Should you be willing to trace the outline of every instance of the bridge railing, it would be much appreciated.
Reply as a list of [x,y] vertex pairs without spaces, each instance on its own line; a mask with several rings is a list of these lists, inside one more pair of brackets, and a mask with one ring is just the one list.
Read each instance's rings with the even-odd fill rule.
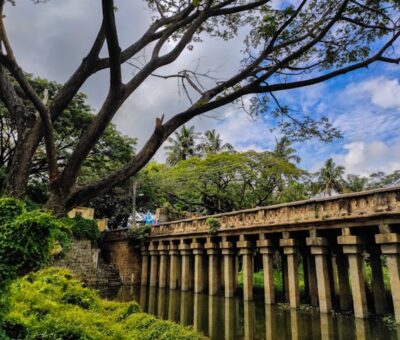
[[298,224],[309,224],[333,221],[338,220],[346,220],[368,218],[376,216],[400,214],[400,186],[387,188],[334,196],[326,198],[321,198],[263,207],[220,214],[162,223],[152,228],[152,236],[157,237],[166,235],[207,233],[209,227],[206,220],[210,217],[218,219],[221,225],[220,231],[226,230],[248,228],[265,226],[269,227]]

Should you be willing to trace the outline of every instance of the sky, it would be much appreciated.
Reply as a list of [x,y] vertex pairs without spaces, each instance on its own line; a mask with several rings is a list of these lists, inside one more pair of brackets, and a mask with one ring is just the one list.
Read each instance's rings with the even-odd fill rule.
[[[400,168],[400,66],[375,64],[370,67],[311,87],[277,93],[278,99],[291,108],[315,117],[328,116],[344,137],[329,144],[314,140],[294,144],[302,160],[300,165],[311,171],[317,171],[327,158],[332,157],[336,163],[346,166],[346,173],[365,175],[378,171],[390,172]],[[6,27],[18,61],[25,71],[55,81],[64,82],[79,64],[97,33],[101,15],[100,0],[51,0],[45,4],[34,5],[30,0],[19,0],[16,5],[6,7]],[[155,118],[165,114],[167,118],[187,107],[187,100],[177,85],[177,80],[166,80],[150,77],[122,106],[113,121],[122,133],[138,139],[138,147],[143,145],[154,129]],[[278,134],[271,131],[270,119],[267,115],[252,119],[236,105],[229,105],[192,120],[188,125],[194,125],[199,132],[215,128],[225,142],[232,143],[237,150],[269,150],[273,148]],[[168,74],[181,69],[199,66],[200,70],[222,79],[237,70],[243,57],[241,53],[243,32],[239,32],[239,38],[226,42],[216,39],[206,39],[203,43],[195,45],[193,51],[185,51],[177,63],[162,69],[159,73]],[[117,19],[121,48],[126,47],[143,33],[151,21],[151,13],[142,0],[116,1],[118,8]],[[99,108],[107,92],[108,72],[101,72],[90,78],[81,91],[87,94],[89,104],[95,109]],[[130,67],[123,67],[124,80],[128,79],[135,70]],[[162,148],[154,159],[161,161],[166,157]]]

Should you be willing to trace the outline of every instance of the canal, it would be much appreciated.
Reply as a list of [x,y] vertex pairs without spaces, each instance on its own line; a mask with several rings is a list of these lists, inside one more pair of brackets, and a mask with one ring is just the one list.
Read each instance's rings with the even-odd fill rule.
[[128,287],[124,286],[119,288],[101,288],[100,292],[103,297],[114,300],[123,301],[136,300],[144,311],[154,315],[161,319],[174,321],[186,326],[191,326],[197,331],[214,340],[265,339],[277,340],[282,339],[361,339],[381,339],[388,340],[400,338],[400,332],[383,322],[372,318],[367,320],[355,319],[350,316],[320,314],[316,311],[308,309],[297,311],[288,309],[283,306],[277,305],[272,306],[264,305],[263,298],[257,299],[253,302],[245,302],[239,297],[227,299],[222,296],[210,296],[206,294],[197,294],[175,290],[141,287]]

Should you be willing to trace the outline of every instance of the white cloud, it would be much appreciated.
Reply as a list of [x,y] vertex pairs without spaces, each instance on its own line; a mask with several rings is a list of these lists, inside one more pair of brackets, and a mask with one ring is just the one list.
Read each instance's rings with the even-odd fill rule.
[[383,171],[387,173],[400,169],[400,142],[394,143],[393,145],[389,145],[381,141],[375,141],[367,143],[361,141],[359,142],[355,142],[344,145],[345,153],[337,155],[333,157],[336,163],[345,166],[347,173],[363,175],[368,175],[376,171]]
[[361,100],[364,99],[368,99],[373,104],[386,109],[396,109],[400,108],[400,84],[398,79],[390,79],[381,75],[380,77],[372,79],[367,80],[363,82],[357,83],[353,83],[346,87],[347,95],[352,98]]

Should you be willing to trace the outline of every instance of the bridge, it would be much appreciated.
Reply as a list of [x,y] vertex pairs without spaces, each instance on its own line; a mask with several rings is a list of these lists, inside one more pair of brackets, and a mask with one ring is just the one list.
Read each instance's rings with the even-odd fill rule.
[[[305,294],[302,300],[316,307],[324,314],[333,310],[342,311],[353,311],[356,318],[366,318],[371,313],[379,314],[394,313],[396,322],[400,324],[400,186],[324,198],[308,200],[170,222],[152,226],[150,239],[139,250],[130,245],[127,231],[117,231],[106,233],[105,240],[112,262],[120,271],[122,282],[184,291],[207,292],[211,296],[223,291],[226,298],[234,296],[238,284],[237,279],[239,270],[243,272],[243,300],[248,301],[253,300],[253,278],[255,259],[259,258],[263,268],[265,305],[277,303],[276,288],[274,284],[274,273],[277,261],[281,267],[284,294],[282,299],[295,309],[300,305],[299,276],[303,277]],[[210,230],[210,217],[218,221],[216,230]],[[370,283],[365,272],[366,263],[372,272]],[[390,282],[385,284],[383,268],[387,274]],[[302,273],[298,270],[301,265]]]

